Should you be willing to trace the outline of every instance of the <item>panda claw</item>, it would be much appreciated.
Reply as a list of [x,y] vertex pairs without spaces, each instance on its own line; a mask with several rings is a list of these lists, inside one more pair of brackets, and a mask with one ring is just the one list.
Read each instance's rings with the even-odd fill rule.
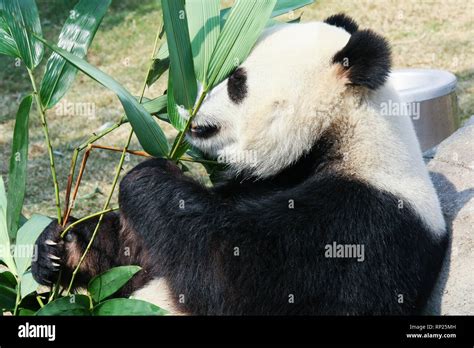
[[60,266],[60,264],[53,262],[50,263],[55,267],[59,268]]
[[60,260],[60,257],[56,256],[52,254],[48,254],[48,257],[53,260]]
[[58,243],[55,242],[49,239],[45,241],[45,244],[52,246],[54,246],[58,244]]

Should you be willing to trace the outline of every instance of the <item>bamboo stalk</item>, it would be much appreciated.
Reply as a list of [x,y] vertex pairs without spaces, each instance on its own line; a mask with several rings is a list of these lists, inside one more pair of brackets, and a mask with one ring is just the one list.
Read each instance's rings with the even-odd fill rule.
[[85,221],[98,216],[106,214],[110,212],[118,210],[120,208],[116,207],[118,208],[112,208],[95,213],[82,218],[67,226],[61,234],[61,238],[64,238],[65,236],[72,228]]
[[39,95],[37,89],[35,79],[31,70],[27,69],[30,78],[37,107],[40,117],[42,126],[46,141],[48,152],[50,164],[50,168],[53,181],[54,188],[55,194],[55,201],[57,213],[58,224],[61,224],[61,211],[60,204],[59,187],[55,167],[54,155],[50,139],[45,112],[41,103]]
[[102,138],[106,135],[110,133],[114,130],[121,126],[122,121],[114,124],[110,127],[106,129],[98,134],[95,134],[88,139],[83,143],[74,149],[67,181],[66,193],[65,198],[65,206],[64,210],[65,214],[63,218],[63,228],[67,220],[66,215],[69,209],[70,209],[69,204],[73,178],[76,166],[77,159],[80,151],[84,149],[89,145]]
[[[85,170],[86,164],[90,154],[91,149],[92,149],[91,145],[89,145],[83,157],[76,182],[72,196],[72,203],[68,205],[64,216],[63,227],[66,225],[76,199],[80,183],[82,179],[83,174]],[[69,204],[69,196],[67,200]],[[68,186],[69,184],[69,178],[68,180]],[[68,188],[69,192],[70,188]]]
[[175,157],[178,149],[182,142],[183,142],[185,134],[189,129],[191,123],[193,119],[197,113],[202,104],[207,93],[206,89],[201,94],[199,99],[196,105],[193,109],[191,114],[187,121],[185,126],[183,130],[180,134],[178,139],[171,150],[170,153],[169,157],[173,160],[179,160]]

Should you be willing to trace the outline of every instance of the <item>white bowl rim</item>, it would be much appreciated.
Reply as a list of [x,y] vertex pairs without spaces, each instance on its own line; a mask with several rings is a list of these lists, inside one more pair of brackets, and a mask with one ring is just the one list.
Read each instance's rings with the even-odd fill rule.
[[[393,82],[394,86],[399,94],[403,102],[419,102],[444,96],[450,94],[456,89],[457,81],[455,75],[447,71],[432,69],[410,68],[406,68],[402,69],[396,69],[391,72],[389,79],[392,80],[395,78],[400,77],[420,79],[420,84],[414,87],[401,89]],[[422,82],[428,80],[424,83]]]

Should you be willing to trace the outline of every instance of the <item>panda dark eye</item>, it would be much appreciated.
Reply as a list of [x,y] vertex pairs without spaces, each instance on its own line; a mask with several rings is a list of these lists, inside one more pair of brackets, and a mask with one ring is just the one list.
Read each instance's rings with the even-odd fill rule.
[[234,72],[228,79],[227,89],[229,97],[233,102],[237,104],[241,103],[247,94],[247,74],[245,68],[237,68]]

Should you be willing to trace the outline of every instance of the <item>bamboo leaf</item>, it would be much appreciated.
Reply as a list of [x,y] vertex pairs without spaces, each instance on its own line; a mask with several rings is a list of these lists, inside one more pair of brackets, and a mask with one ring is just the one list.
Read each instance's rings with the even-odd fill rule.
[[38,65],[42,58],[43,54],[43,44],[32,35],[33,33],[41,37],[42,33],[37,7],[34,0],[0,0],[0,10],[10,31],[10,35],[16,44],[17,49],[19,56],[27,67],[32,70]]
[[167,37],[170,60],[170,77],[173,81],[174,89],[174,97],[177,104],[182,105],[188,110],[193,107],[197,93],[197,83],[194,69],[192,52],[185,9],[184,4],[184,0],[162,0],[162,5],[164,25]]
[[160,120],[165,122],[170,123],[169,117],[167,113],[162,113],[158,114],[155,114],[156,117]]
[[166,56],[163,58],[154,58],[153,61],[152,67],[149,72],[147,78],[147,85],[150,86],[158,80],[169,67],[169,58],[170,57]]
[[148,302],[136,299],[117,298],[115,299],[108,300],[100,304],[94,308],[93,314],[99,316],[130,315],[134,316],[141,315],[165,315],[166,311]]
[[27,272],[22,275],[20,282],[20,290],[21,298],[24,298],[31,293],[37,290],[37,289],[39,285],[34,279],[31,272]]
[[230,13],[229,17],[224,26],[209,64],[209,68],[207,86],[211,89],[226,78],[235,68],[243,62],[250,52],[270,17],[272,11],[276,4],[276,0],[237,0]]
[[[175,158],[179,158],[183,156],[190,148],[190,146],[188,142],[185,141],[187,140],[183,140],[179,145],[176,151]],[[177,145],[176,144],[176,143],[180,137],[181,133],[181,131],[176,137],[173,146]]]
[[7,310],[11,310],[15,307],[16,299],[16,290],[6,286],[0,284],[0,310],[4,309]]
[[32,102],[32,96],[28,95],[21,101],[16,117],[12,145],[12,151],[10,159],[7,204],[7,223],[10,239],[14,241],[18,228],[25,194],[26,186],[26,178],[28,157],[29,135],[28,130],[29,118]]
[[168,115],[170,122],[173,126],[173,127],[179,131],[181,131],[185,128],[186,120],[183,119],[179,113],[174,95],[174,89],[173,80],[169,78],[168,82],[167,97],[168,97],[167,102],[167,107]]
[[98,82],[105,87],[111,90],[116,94],[123,106],[125,113],[135,132],[140,143],[145,151],[151,155],[157,157],[163,157],[167,155],[169,145],[163,132],[153,118],[144,108],[124,87],[111,77],[99,69],[93,66],[86,61],[54,45],[49,43],[42,38],[38,38],[47,46],[64,58],[70,63],[91,78]]
[[25,271],[30,267],[34,250],[34,245],[36,240],[41,233],[51,221],[50,217],[34,214],[18,231],[16,242],[16,249],[14,257],[17,269],[18,275],[22,276]]
[[123,266],[115,267],[95,277],[90,281],[88,286],[88,290],[93,300],[97,303],[112,295],[125,285],[142,267],[131,265],[129,266]]
[[295,10],[313,3],[315,1],[313,0],[278,0],[272,12],[271,17],[276,17]]
[[7,267],[8,267],[9,271],[15,275],[17,274],[16,268],[13,257],[10,251],[10,242],[8,230],[7,225],[7,214],[6,216],[7,208],[7,201],[4,184],[2,176],[0,176],[0,246],[2,246],[0,249],[0,261],[4,262]]
[[11,272],[3,270],[0,274],[0,285],[3,285],[11,288],[15,288],[17,285],[17,281],[15,277]]
[[[278,0],[271,14],[270,19],[298,9],[308,5],[314,3],[314,0]],[[226,20],[227,20],[230,13],[231,7],[221,10],[221,27],[224,25]]]
[[220,4],[219,0],[186,0],[186,12],[188,16],[188,21],[189,35],[191,39],[191,43],[195,70],[197,80],[203,83],[206,81],[206,74],[210,59],[218,39],[220,31],[220,12],[219,10]]
[[[272,18],[289,12],[300,8],[308,5],[314,3],[314,0],[277,0],[277,3],[270,17]],[[169,64],[169,60],[165,60],[169,57],[168,46],[166,41],[160,48],[156,56],[155,55],[155,60],[159,60],[163,66],[164,72],[169,67],[165,64]],[[220,27],[222,28],[227,20],[230,13],[231,7],[220,10]],[[275,20],[270,20],[265,27],[272,26],[278,24],[282,24],[283,22]],[[297,22],[297,19],[291,20],[285,23],[290,23]]]
[[[63,27],[59,36],[58,47],[62,48],[81,58],[85,56],[90,45],[107,10],[112,0],[89,1],[91,0],[81,0],[76,5],[71,12]],[[65,94],[72,84],[78,70],[54,51],[48,60],[45,73],[41,84],[40,91],[41,102],[46,109],[52,108]]]
[[143,104],[144,108],[151,114],[157,114],[166,110],[167,106],[167,95],[163,95],[151,100],[144,103]]
[[4,18],[3,17],[3,11],[0,10],[0,54],[9,55],[7,56],[15,57],[19,57],[19,53],[18,53],[15,41],[13,39],[10,34],[9,29]]
[[35,311],[31,310],[32,309],[20,308],[18,314],[20,316],[33,316],[35,315]]
[[39,310],[36,314],[38,316],[52,315],[61,316],[86,316],[91,314],[89,309],[90,303],[89,296],[76,294],[67,297],[63,297],[51,302],[47,304]]

